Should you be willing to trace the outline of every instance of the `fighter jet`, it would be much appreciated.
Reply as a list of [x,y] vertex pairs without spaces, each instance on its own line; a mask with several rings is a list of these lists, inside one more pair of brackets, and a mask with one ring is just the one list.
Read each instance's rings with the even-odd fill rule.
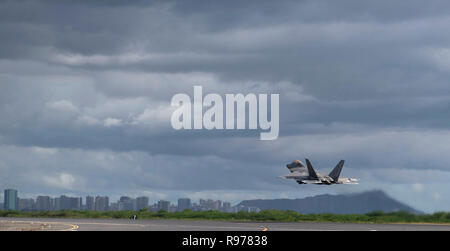
[[327,175],[322,174],[315,170],[309,160],[310,159],[306,159],[306,167],[300,160],[296,160],[286,166],[290,171],[292,173],[282,176],[278,178],[293,179],[299,184],[312,184],[321,185],[344,184],[357,184],[358,179],[352,178],[347,178],[339,177],[345,161],[341,160],[331,172]]

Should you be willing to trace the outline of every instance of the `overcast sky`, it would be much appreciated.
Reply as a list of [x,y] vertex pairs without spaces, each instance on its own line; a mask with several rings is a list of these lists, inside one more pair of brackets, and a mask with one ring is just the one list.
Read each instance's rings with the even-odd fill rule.
[[[423,211],[450,210],[450,83],[450,3],[446,1],[377,1],[346,0],[341,1],[179,1],[60,1],[0,1],[0,188],[17,187],[20,197],[33,197],[40,194],[61,195],[108,195],[115,199],[120,195],[148,195],[152,202],[162,199],[175,201],[178,197],[209,198],[235,202],[253,198],[296,198],[325,193],[349,193],[380,189],[397,199]],[[176,131],[170,126],[171,97],[179,92],[193,95],[193,85],[202,85],[205,93],[280,93],[280,137],[274,141],[260,141],[258,132]],[[284,166],[292,160],[310,158],[317,169],[328,173],[341,158],[347,160],[342,176],[362,178],[359,186],[300,186],[294,182],[274,178],[289,172]]]

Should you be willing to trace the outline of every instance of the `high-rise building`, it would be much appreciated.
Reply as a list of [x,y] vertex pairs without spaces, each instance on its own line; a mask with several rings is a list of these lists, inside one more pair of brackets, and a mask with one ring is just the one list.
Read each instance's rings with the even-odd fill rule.
[[86,196],[86,207],[85,209],[89,211],[93,211],[95,210],[95,206],[94,197],[92,196]]
[[68,197],[64,195],[62,196],[60,196],[60,210],[81,210],[82,208],[82,198],[80,197]]
[[96,196],[95,201],[95,210],[98,211],[108,211],[109,209],[109,197],[105,196]]
[[149,200],[149,198],[147,197],[144,196],[136,198],[136,208],[137,210],[146,209],[148,208]]
[[169,212],[170,206],[170,202],[168,201],[160,200],[158,203],[158,209],[159,211],[163,210],[161,211],[165,211]]
[[177,212],[178,208],[176,205],[172,205],[172,203],[169,208],[169,212]]
[[35,209],[35,204],[34,199],[23,199],[19,198],[18,203],[18,210],[21,211],[28,211],[26,212],[34,211]]
[[51,199],[49,196],[38,196],[36,200],[36,210],[41,211],[50,211],[52,210],[52,206]]
[[109,209],[107,210],[112,211],[119,211],[119,204],[116,202],[117,203],[113,202],[109,205]]
[[214,201],[213,206],[213,210],[219,211],[222,207],[222,201],[220,200],[216,200],[218,201]]
[[135,211],[136,209],[136,200],[132,198],[125,196],[121,196],[119,200],[119,211],[125,211],[123,210],[130,211]]
[[7,210],[18,210],[18,191],[13,189],[6,189],[4,192],[4,209]]
[[223,202],[222,209],[221,211],[226,212],[231,212],[231,203],[229,202]]
[[178,199],[178,206],[177,210],[180,211],[186,210],[187,209],[191,209],[191,200],[188,198],[182,198]]
[[199,206],[201,211],[218,210],[220,210],[222,206],[222,202],[219,200],[215,201],[210,199],[204,200],[205,199],[200,199],[199,202]]
[[50,196],[50,211],[55,211],[56,209],[55,210],[56,199],[58,198],[51,198]]
[[61,209],[61,198],[54,198],[52,201],[52,209],[56,211],[62,210]]
[[154,203],[156,204],[149,205],[149,211],[154,212],[158,212],[159,210],[158,203]]

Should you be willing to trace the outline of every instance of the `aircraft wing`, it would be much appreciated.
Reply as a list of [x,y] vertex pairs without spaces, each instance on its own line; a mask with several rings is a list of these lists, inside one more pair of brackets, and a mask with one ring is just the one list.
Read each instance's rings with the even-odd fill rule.
[[339,178],[339,181],[338,182],[342,184],[360,184],[358,183],[359,179],[355,178]]
[[318,180],[302,180],[303,183],[308,184],[321,184],[322,182]]

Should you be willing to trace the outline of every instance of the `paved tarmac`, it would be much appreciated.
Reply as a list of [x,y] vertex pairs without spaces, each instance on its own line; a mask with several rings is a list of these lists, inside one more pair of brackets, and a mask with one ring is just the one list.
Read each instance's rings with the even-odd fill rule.
[[0,231],[6,231],[10,230],[15,231],[261,231],[265,230],[270,231],[450,231],[450,225],[416,224],[369,224],[339,223],[278,223],[254,222],[209,221],[209,220],[200,221],[188,220],[137,220],[115,219],[49,219],[27,218],[0,218]]

